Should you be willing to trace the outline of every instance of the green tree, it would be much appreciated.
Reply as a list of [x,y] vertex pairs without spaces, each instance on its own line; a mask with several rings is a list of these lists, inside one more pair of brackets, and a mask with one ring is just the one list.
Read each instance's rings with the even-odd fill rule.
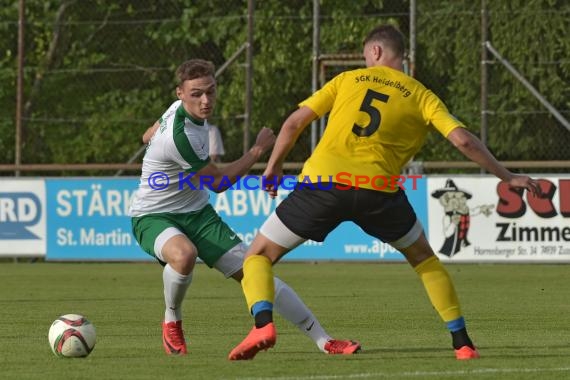
[[[474,133],[478,134],[480,127],[480,59],[481,49],[480,4],[475,2],[441,0],[434,2],[419,2],[418,7],[418,78],[440,96],[447,104],[452,112],[467,124]],[[570,82],[568,54],[570,50],[568,15],[570,11],[570,4],[565,1],[537,0],[528,1],[487,1],[489,16],[489,38],[494,47],[506,58],[558,109],[568,110],[569,89],[565,84]],[[496,61],[490,67],[488,145],[501,160],[533,160],[566,159],[570,156],[570,133],[562,127],[506,68]],[[448,144],[441,144],[442,138],[432,133],[418,158],[426,160],[464,159]]]
[[[26,18],[25,119],[22,152],[24,163],[56,163],[125,162],[141,145],[140,136],[175,98],[174,71],[181,62],[190,58],[207,58],[220,67],[242,48],[247,39],[247,0],[92,0],[26,0]],[[305,0],[265,0],[255,2],[253,107],[251,137],[264,125],[277,130],[296,104],[311,94],[313,3]],[[480,3],[464,0],[418,1],[416,76],[444,100],[452,112],[478,134],[480,122],[480,54],[481,50]],[[491,42],[549,101],[568,115],[570,74],[569,3],[563,0],[502,0],[488,2]],[[570,135],[503,66],[496,62],[490,66],[489,107],[489,145],[502,160],[569,159]],[[376,24],[390,22],[409,35],[409,2],[321,0],[321,52],[361,54],[363,36]],[[18,3],[13,1],[0,8],[0,129],[0,163],[13,162],[14,148]],[[245,94],[245,56],[243,52],[218,78],[219,101],[212,122],[220,126],[228,153],[226,159],[236,159],[242,152]],[[424,161],[464,159],[456,150],[434,132],[416,158]],[[290,161],[304,161],[310,153],[310,134],[307,130],[289,157]]]
[[0,163],[12,163],[14,159],[14,151],[15,131],[16,87],[17,60],[18,22],[18,5],[15,1],[10,4],[0,7],[0,40]]

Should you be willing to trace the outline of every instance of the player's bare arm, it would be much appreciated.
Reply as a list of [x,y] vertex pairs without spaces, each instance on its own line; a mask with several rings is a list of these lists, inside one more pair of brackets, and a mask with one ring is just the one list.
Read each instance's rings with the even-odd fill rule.
[[299,136],[303,131],[317,116],[309,107],[303,106],[291,114],[284,122],[279,133],[273,150],[268,163],[268,168],[274,168],[281,167],[287,155],[294,145]]
[[514,174],[507,169],[498,161],[478,138],[464,128],[458,127],[451,131],[447,137],[450,142],[469,159],[475,162],[488,171],[502,180],[508,182],[512,187],[524,188],[529,191],[534,195],[540,195],[541,193],[539,182],[527,176]]
[[160,125],[158,120],[153,125],[146,130],[142,137],[142,140],[144,144],[146,144],[150,141],[152,137],[156,132]]
[[[303,131],[311,122],[317,118],[317,114],[307,106],[303,106],[291,114],[285,121],[282,126],[276,141],[275,146],[270,157],[267,167],[263,174],[264,178],[273,178],[277,179],[276,183],[278,183],[283,175],[282,166],[287,155],[293,147],[298,138]],[[266,189],[271,197],[277,196],[277,188],[268,181]]]
[[249,151],[237,160],[232,162],[221,168],[212,163],[210,163],[197,172],[197,176],[203,176],[214,179],[210,187],[211,190],[218,193],[227,190],[227,188],[236,182],[238,177],[245,175],[258,160],[272,147],[275,142],[275,136],[272,130],[264,127],[257,135],[256,142]]

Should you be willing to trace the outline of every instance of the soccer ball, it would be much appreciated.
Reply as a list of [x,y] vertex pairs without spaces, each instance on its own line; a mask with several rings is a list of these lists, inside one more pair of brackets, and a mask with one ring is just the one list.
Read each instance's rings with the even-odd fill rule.
[[74,314],[67,314],[59,317],[51,324],[48,335],[50,346],[55,355],[61,357],[87,357],[94,347],[96,342],[96,332],[93,324],[82,315]]

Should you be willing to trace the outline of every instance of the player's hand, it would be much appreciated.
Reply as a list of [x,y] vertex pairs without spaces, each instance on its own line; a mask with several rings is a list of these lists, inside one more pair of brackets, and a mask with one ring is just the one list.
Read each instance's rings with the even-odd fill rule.
[[259,132],[257,136],[255,145],[259,147],[262,151],[264,153],[271,149],[276,141],[276,137],[273,131],[267,127],[263,127]]
[[271,198],[275,198],[278,193],[278,185],[281,181],[283,176],[283,172],[281,168],[277,169],[271,168],[268,167],[264,172],[262,176],[263,184],[263,190],[267,192]]
[[527,190],[535,196],[540,197],[542,194],[542,192],[539,181],[523,175],[516,175],[511,178],[509,182],[508,182],[510,186],[517,188],[523,188]]

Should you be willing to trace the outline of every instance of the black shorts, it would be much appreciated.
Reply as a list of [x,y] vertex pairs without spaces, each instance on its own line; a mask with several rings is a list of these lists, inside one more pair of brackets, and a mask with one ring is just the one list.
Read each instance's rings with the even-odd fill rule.
[[391,193],[367,189],[356,189],[340,190],[333,186],[320,185],[327,190],[304,186],[299,183],[295,189],[276,209],[276,213],[280,220],[293,232],[303,238],[320,242],[324,241],[327,235],[341,223],[347,221],[353,222],[363,229],[366,233],[387,243],[396,241],[408,233],[416,223],[416,215],[403,190]]

